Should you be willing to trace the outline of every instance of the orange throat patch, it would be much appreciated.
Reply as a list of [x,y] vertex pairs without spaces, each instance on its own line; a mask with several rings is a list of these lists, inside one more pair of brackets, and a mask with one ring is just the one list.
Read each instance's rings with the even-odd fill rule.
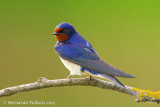
[[64,41],[68,40],[68,39],[67,35],[63,34],[58,34],[60,35],[55,35],[56,39],[59,41]]

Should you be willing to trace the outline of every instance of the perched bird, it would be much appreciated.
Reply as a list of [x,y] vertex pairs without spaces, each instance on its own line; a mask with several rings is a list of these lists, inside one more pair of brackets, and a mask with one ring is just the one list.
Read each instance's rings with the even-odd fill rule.
[[[76,75],[87,74],[91,79],[91,76],[96,76],[107,79],[117,84],[122,87],[127,88],[114,76],[129,78],[135,78],[132,75],[125,73],[118,69],[103,61],[99,56],[95,50],[90,43],[81,36],[74,28],[71,24],[63,22],[56,27],[54,33],[52,34],[56,36],[57,42],[55,46],[55,50],[58,54],[61,60],[66,67],[70,72],[69,78],[71,74],[72,75]],[[134,93],[131,92],[135,97]]]

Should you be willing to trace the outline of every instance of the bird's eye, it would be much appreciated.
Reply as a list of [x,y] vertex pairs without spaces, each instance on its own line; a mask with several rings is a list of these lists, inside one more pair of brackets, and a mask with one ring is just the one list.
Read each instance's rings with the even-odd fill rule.
[[64,31],[65,30],[60,30],[59,33],[63,33]]
[[55,29],[55,32],[59,33],[63,33],[63,29],[58,27],[58,28]]

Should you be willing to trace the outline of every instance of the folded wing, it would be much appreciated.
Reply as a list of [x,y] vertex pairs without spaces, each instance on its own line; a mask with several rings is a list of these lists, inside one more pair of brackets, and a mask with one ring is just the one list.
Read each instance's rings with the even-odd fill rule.
[[100,58],[96,60],[90,60],[90,59],[86,61],[85,62],[80,60],[82,58],[78,58],[74,59],[69,59],[70,61],[79,65],[83,67],[91,70],[94,71],[104,74],[110,75],[112,76],[116,76],[129,78],[133,78],[135,77],[131,75],[121,71],[121,70],[118,69],[114,67],[109,64],[108,64],[101,59]]
[[65,44],[59,44],[61,45],[56,45],[55,49],[56,51],[59,55],[61,57],[66,60],[70,61],[81,66],[82,67],[89,69],[96,72],[109,75],[114,76],[124,77],[129,78],[133,78],[135,77],[131,75],[121,71],[121,70],[118,69],[105,62],[101,59],[100,59],[98,55],[91,45],[90,46],[80,45],[67,44],[63,45]]

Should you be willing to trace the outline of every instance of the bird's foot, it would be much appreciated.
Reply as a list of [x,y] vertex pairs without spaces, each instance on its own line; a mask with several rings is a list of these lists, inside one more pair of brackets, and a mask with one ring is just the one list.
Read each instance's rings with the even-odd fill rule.
[[93,78],[90,76],[86,77],[90,80],[89,81]]
[[91,78],[93,77],[89,76],[89,80],[93,79]]
[[70,80],[70,84],[71,82],[71,75],[70,75],[66,78]]

